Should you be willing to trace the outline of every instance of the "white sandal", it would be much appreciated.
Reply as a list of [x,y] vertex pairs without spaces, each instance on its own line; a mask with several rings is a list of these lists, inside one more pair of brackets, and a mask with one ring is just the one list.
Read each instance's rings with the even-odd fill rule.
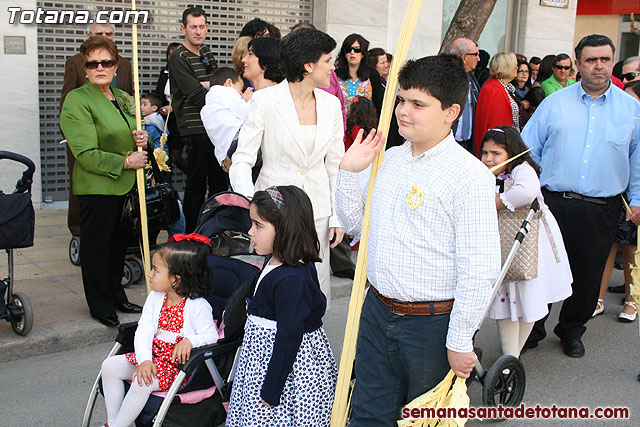
[[618,319],[621,322],[626,323],[630,323],[635,321],[637,316],[638,311],[636,305],[634,301],[625,301],[624,305],[626,306],[630,306],[634,309],[634,313],[633,314],[629,314],[622,312],[619,314]]
[[597,301],[597,305],[592,316],[593,317],[595,317],[604,313],[604,306],[603,299],[598,299]]

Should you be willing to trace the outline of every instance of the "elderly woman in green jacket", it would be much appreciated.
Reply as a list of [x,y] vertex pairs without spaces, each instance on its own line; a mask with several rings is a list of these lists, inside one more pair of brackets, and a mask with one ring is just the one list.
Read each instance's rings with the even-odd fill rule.
[[129,232],[121,224],[120,219],[125,196],[135,185],[135,170],[144,167],[148,161],[146,150],[136,151],[136,146],[147,148],[147,135],[145,131],[137,131],[131,109],[133,102],[126,92],[110,86],[116,74],[118,55],[117,46],[110,40],[103,37],[91,37],[82,44],[80,52],[83,57],[87,80],[83,86],[70,92],[64,100],[59,123],[76,160],[72,175],[72,190],[79,197],[81,221],[80,251],[83,285],[91,316],[107,326],[113,327],[119,324],[116,309],[125,313],[141,313],[141,307],[129,302],[121,284],[121,280]]

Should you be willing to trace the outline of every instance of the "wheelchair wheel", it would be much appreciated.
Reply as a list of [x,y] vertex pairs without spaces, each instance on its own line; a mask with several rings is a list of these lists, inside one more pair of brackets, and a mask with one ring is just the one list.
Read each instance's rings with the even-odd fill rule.
[[79,236],[72,236],[69,245],[69,257],[72,264],[76,266],[80,266],[80,240]]
[[33,313],[31,304],[27,296],[21,292],[17,292],[12,295],[11,301],[12,305],[18,309],[21,314],[20,319],[11,318],[11,324],[13,329],[18,335],[25,336],[30,332],[33,326]]
[[136,283],[142,278],[143,274],[143,267],[142,262],[138,257],[134,257],[127,260],[130,262],[130,266],[132,269],[133,276],[132,277],[132,283]]
[[123,269],[123,277],[122,275],[121,283],[122,287],[128,287],[133,281],[132,282],[133,276],[133,269],[129,260],[126,260]]
[[519,359],[511,355],[503,355],[490,367],[482,381],[483,385],[482,398],[484,406],[494,406],[501,405],[505,407],[517,407],[522,401],[524,396],[526,385],[526,381],[524,367]]

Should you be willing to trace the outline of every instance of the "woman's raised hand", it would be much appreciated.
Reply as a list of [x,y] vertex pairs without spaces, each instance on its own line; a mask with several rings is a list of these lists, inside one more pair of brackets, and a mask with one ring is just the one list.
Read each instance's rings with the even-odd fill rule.
[[360,129],[354,142],[345,154],[340,164],[340,169],[349,172],[360,172],[367,168],[382,149],[384,140],[381,133],[377,132],[376,129],[372,129],[363,141],[364,130]]

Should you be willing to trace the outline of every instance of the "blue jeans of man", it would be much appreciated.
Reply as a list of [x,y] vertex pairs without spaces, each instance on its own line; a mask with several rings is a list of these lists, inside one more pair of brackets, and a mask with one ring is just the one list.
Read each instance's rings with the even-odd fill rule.
[[373,291],[369,290],[363,306],[356,351],[355,364],[356,383],[352,400],[352,413],[349,427],[388,427],[397,425],[401,408],[416,397],[431,389],[444,379],[450,368],[447,357],[446,340],[450,315],[410,316],[396,314],[377,297]]

